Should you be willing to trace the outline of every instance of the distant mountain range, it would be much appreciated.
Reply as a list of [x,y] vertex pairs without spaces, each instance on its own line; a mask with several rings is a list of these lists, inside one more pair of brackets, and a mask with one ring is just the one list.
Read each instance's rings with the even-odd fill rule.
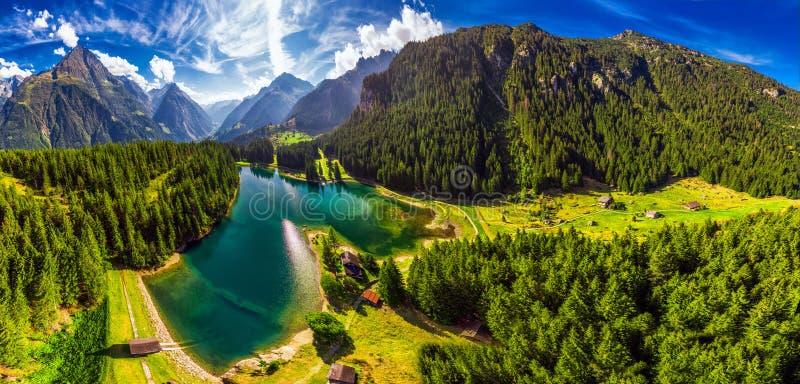
[[245,134],[269,124],[277,124],[283,122],[292,108],[299,99],[311,91],[315,86],[290,74],[284,73],[273,80],[270,85],[261,89],[258,94],[244,99],[226,118],[215,135],[216,139],[220,141],[228,141],[238,136]]
[[296,130],[313,135],[329,132],[348,118],[358,104],[364,78],[369,75],[385,71],[396,55],[393,51],[382,51],[378,56],[360,59],[357,63],[356,67],[338,78],[324,80],[311,92],[303,97],[294,105],[287,118]]
[[355,68],[336,79],[325,80],[317,87],[288,73],[280,75],[258,93],[239,102],[235,100],[223,101],[202,108],[175,84],[146,92],[129,78],[112,75],[92,52],[78,45],[52,69],[27,78],[15,77],[0,82],[0,148],[30,148],[75,147],[105,143],[139,140],[158,140],[191,141],[209,137],[222,141],[229,141],[270,124],[281,124],[313,135],[328,132],[347,118],[358,103],[362,82],[366,76],[385,70],[396,54],[383,51],[379,56],[359,60]]
[[204,105],[203,107],[206,112],[211,119],[213,125],[216,129],[222,124],[225,119],[243,100],[224,100],[208,105]]

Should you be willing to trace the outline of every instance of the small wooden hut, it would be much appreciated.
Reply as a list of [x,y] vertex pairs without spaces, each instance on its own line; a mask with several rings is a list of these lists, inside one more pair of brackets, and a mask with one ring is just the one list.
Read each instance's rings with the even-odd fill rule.
[[161,352],[161,347],[160,343],[156,337],[152,337],[150,338],[141,338],[129,340],[129,344],[130,354],[134,356],[140,356],[155,353]]
[[335,363],[336,364],[332,364],[327,377],[329,384],[355,384],[356,380],[356,373],[355,368]]

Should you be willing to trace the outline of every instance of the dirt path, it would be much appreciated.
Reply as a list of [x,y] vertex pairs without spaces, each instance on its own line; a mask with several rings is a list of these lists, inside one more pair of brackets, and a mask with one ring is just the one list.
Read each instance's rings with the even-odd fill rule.
[[[124,270],[120,275],[121,282],[129,316],[129,318],[132,328],[134,338],[138,338],[138,331],[135,320],[132,310],[124,276]],[[155,383],[152,377],[151,372],[147,363],[144,359],[140,359],[142,367],[148,384],[155,384]]]
[[124,276],[124,271],[121,271],[120,276],[121,281],[124,295],[126,303],[130,321],[132,327],[133,333],[133,338],[138,338],[138,330],[136,325],[135,318],[132,311],[132,308],[127,290],[126,284]]

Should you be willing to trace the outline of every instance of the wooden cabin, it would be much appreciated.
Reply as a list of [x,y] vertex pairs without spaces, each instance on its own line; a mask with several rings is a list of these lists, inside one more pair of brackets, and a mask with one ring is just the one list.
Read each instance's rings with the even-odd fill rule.
[[161,352],[161,347],[160,343],[156,337],[152,337],[150,338],[141,338],[129,340],[129,346],[130,354],[134,356],[140,356]]
[[340,257],[343,267],[347,276],[354,277],[360,277],[363,273],[362,269],[361,269],[359,260],[357,256],[351,252],[346,250]]
[[380,298],[379,294],[374,291],[370,289],[367,289],[367,290],[363,292],[362,297],[364,301],[375,307],[378,307],[380,302]]
[[355,368],[339,364],[332,364],[327,377],[329,384],[355,384],[356,380],[356,373]]
[[608,209],[614,201],[613,197],[607,195],[599,198],[598,203],[599,206],[605,209]]
[[684,206],[685,209],[693,211],[696,211],[702,208],[702,206],[699,202],[695,201],[691,201],[693,202],[689,202],[685,205]]

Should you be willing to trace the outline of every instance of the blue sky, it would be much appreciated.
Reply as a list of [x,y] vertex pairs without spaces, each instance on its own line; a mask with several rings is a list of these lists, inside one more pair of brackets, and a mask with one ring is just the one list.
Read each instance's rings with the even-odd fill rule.
[[800,89],[800,11],[797,0],[719,0],[622,1],[618,0],[501,1],[439,0],[251,0],[247,1],[187,0],[167,2],[146,0],[28,1],[0,0],[0,77],[40,72],[52,66],[77,43],[96,52],[115,74],[129,76],[145,88],[159,87],[168,82],[176,82],[201,103],[237,98],[252,94],[282,72],[289,72],[314,83],[339,74],[352,67],[359,57],[377,54],[382,49],[400,49],[408,40],[420,40],[461,27],[492,23],[516,25],[529,21],[554,34],[573,37],[609,37],[629,28],[730,61],[740,62],[793,88]]

